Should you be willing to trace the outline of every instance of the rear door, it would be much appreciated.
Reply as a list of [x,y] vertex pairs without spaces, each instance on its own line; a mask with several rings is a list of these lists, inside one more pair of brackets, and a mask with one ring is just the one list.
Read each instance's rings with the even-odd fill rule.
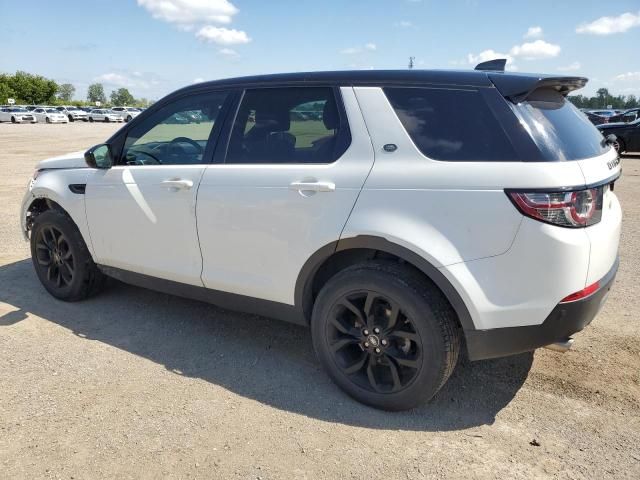
[[198,231],[203,260],[202,281],[209,288],[293,305],[296,279],[304,264],[314,252],[338,239],[365,180],[373,164],[373,150],[353,91],[351,87],[311,86],[250,89],[245,91],[237,109],[224,159],[207,167],[199,188],[197,208]]

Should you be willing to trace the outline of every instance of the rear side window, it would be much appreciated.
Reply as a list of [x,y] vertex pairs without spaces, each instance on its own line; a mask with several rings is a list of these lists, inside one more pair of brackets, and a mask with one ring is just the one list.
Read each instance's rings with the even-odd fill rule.
[[514,111],[522,124],[537,145],[545,160],[556,161],[577,160],[597,156],[606,152],[610,147],[603,142],[603,137],[587,117],[555,90],[549,89],[540,89],[532,93],[525,101],[513,106]]
[[312,163],[325,164],[334,162],[345,152],[350,140],[349,132],[332,87],[283,87],[246,90],[239,107],[230,138],[226,159],[227,164],[279,164],[283,163],[296,164]]
[[499,122],[479,91],[470,89],[412,88],[389,87],[384,89],[386,95],[405,129],[421,152],[430,159],[448,161],[515,161],[520,160]]

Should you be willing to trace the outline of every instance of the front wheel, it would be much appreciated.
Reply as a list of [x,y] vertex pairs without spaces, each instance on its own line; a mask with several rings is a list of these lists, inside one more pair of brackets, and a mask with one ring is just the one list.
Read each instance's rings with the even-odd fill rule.
[[68,117],[69,122],[74,122],[74,118],[70,115]]
[[16,121],[15,117],[13,117],[12,115],[11,119],[11,123],[14,123],[15,125]]
[[105,123],[109,123],[110,121],[108,117],[105,117],[104,120]]
[[91,123],[95,122],[94,121],[94,120],[91,116],[88,121]]
[[330,279],[320,292],[314,305],[312,317],[312,339],[317,356],[333,380],[348,394],[360,402],[386,410],[402,410],[412,408],[432,398],[449,378],[456,364],[460,348],[460,334],[452,308],[437,287],[414,270],[396,263],[374,261],[346,268]]
[[49,117],[46,117],[45,122],[47,123],[51,123],[51,121]]
[[619,139],[616,139],[612,144],[613,147],[618,154],[620,154],[627,150],[626,149],[623,140]]
[[69,217],[63,213],[55,210],[48,210],[36,216],[31,233],[31,251],[32,261],[37,275],[42,284],[51,295],[59,299],[67,301],[78,301],[98,292],[103,286],[105,277],[96,266],[77,227]]

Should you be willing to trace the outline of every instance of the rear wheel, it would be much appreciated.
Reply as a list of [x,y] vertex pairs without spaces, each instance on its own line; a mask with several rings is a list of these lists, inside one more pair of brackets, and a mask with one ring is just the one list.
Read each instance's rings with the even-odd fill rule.
[[11,123],[16,123],[16,121],[15,117],[12,116],[11,119]]
[[73,119],[72,115],[68,115],[69,122],[73,122],[74,121],[74,117]]
[[95,122],[94,121],[93,117],[89,117],[89,120],[87,120],[91,123]]
[[130,115],[126,117],[125,122],[127,122],[127,123],[132,120],[132,118]]
[[314,306],[312,318],[312,334],[315,351],[331,377],[343,390],[357,400],[374,407],[389,410],[402,410],[412,408],[432,398],[450,376],[456,364],[460,347],[460,335],[454,312],[440,291],[431,283],[407,267],[394,263],[371,262],[346,268],[330,279],[320,292]]
[[69,217],[63,213],[55,210],[48,210],[35,217],[31,234],[31,252],[32,260],[37,276],[47,291],[56,298],[67,301],[78,301],[98,292],[104,284],[104,275],[99,271],[92,258],[77,227]]
[[109,123],[110,121],[108,117],[105,117],[104,120],[105,123]]
[[616,139],[612,144],[613,147],[619,155],[620,154],[627,150],[626,149],[625,145],[622,139]]
[[49,117],[46,117],[45,121],[47,122],[45,123],[51,123],[51,121]]

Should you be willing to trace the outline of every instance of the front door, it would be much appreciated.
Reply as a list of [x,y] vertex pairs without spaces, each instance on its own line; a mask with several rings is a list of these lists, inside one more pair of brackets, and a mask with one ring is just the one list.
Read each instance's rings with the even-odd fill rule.
[[86,191],[86,211],[96,263],[161,278],[194,285],[202,285],[200,277],[202,265],[197,233],[195,212],[197,188],[213,149],[213,142],[222,119],[219,114],[227,96],[225,92],[210,92],[182,97],[162,107],[141,122],[137,123],[128,131],[120,157],[111,169],[94,171],[88,179]]
[[292,305],[297,277],[304,264],[314,252],[338,239],[374,161],[373,150],[352,88],[311,86],[250,89],[245,91],[236,114],[224,163],[210,165],[204,173],[198,195],[197,212],[198,228],[203,260],[202,280],[206,287]]

